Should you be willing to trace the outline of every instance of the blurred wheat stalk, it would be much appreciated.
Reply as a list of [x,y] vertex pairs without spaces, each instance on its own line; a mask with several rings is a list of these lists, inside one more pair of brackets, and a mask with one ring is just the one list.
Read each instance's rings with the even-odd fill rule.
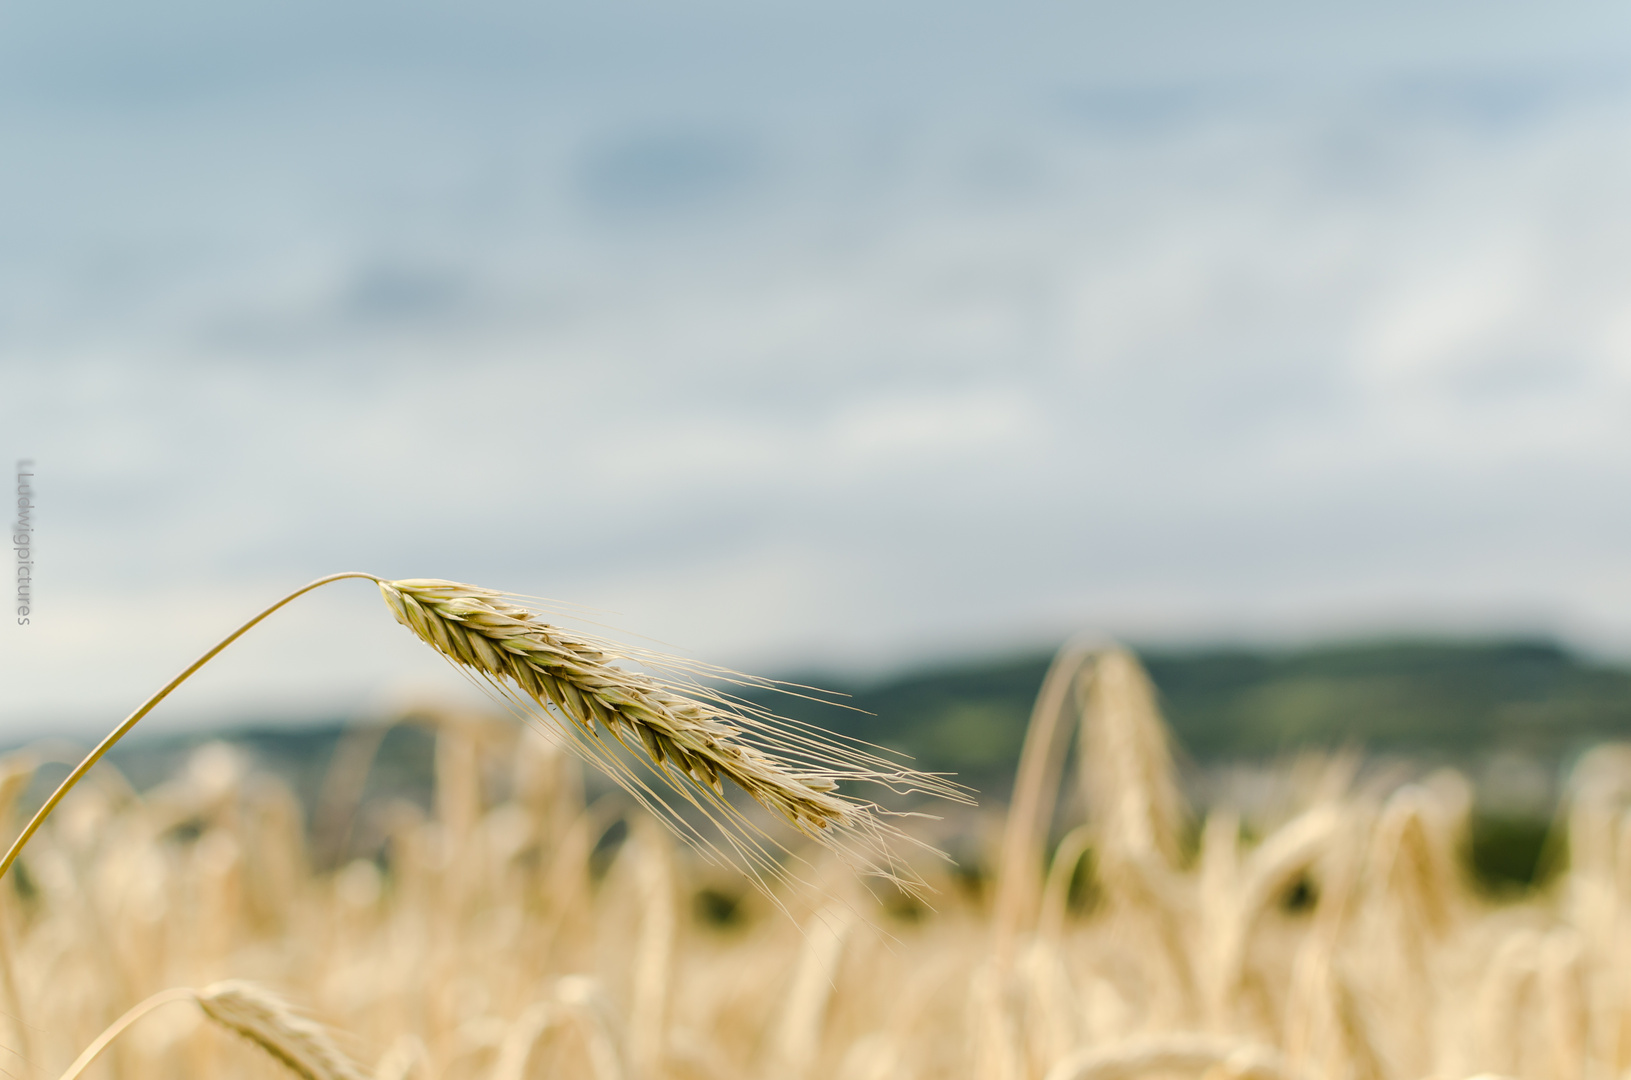
[[[1543,892],[1497,905],[1469,886],[1461,852],[1471,802],[1467,783],[1449,772],[1389,790],[1354,785],[1351,763],[1334,761],[1290,775],[1284,812],[1249,829],[1224,809],[1193,823],[1182,803],[1154,694],[1135,659],[1121,650],[1074,648],[1060,657],[1039,701],[1005,832],[987,859],[995,878],[973,887],[930,858],[905,866],[938,888],[933,911],[898,889],[866,894],[842,863],[755,892],[637,812],[621,845],[607,842],[618,815],[605,801],[586,802],[574,758],[511,724],[454,715],[438,719],[434,807],[355,805],[375,735],[338,754],[317,827],[323,845],[365,819],[386,838],[382,855],[315,869],[295,797],[221,746],[202,750],[182,776],[140,797],[110,769],[92,773],[22,856],[22,875],[0,890],[0,1030],[9,1076],[52,1078],[93,1047],[102,1053],[83,1075],[162,1076],[344,1074],[369,1060],[380,1080],[555,1077],[640,1080],[976,1078],[980,1080],[1127,1080],[1140,1076],[1293,1080],[1453,1080],[1487,1073],[1537,1080],[1617,1080],[1631,1064],[1631,751],[1605,747],[1582,760],[1565,815],[1572,865]],[[589,686],[630,720],[513,678],[511,660],[450,639],[444,653],[559,705],[586,738],[614,738],[651,714],[627,685]],[[663,728],[662,762],[718,795],[687,730]],[[154,994],[203,1000],[237,992],[238,1021],[179,1004],[118,1021]],[[36,763],[13,756],[0,769],[0,810],[14,806]],[[1048,828],[1062,783],[1081,823],[1053,842]],[[525,621],[482,593],[461,607],[466,635],[480,612]],[[333,1032],[238,981],[273,986]],[[404,587],[433,608],[445,583]],[[1073,733],[1080,771],[1061,781]],[[595,659],[556,639],[572,665]],[[803,834],[819,854],[822,826]]]

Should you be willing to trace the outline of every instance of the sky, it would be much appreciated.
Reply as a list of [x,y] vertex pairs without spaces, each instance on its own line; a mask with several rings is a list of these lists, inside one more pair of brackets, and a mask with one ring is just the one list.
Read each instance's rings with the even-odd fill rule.
[[[1288,642],[1391,633],[1549,634],[1609,659],[1631,654],[1631,9],[1610,3],[944,2],[276,3],[78,3],[0,6],[0,456],[34,461],[36,587],[29,625],[0,627],[0,738],[104,729],[245,617],[307,580],[339,570],[460,580],[584,605],[621,632],[756,673],[877,673],[928,660],[1046,646],[1083,629],[1147,643]],[[155,714],[155,727],[349,714],[461,686],[357,581],[307,597],[250,633]]]

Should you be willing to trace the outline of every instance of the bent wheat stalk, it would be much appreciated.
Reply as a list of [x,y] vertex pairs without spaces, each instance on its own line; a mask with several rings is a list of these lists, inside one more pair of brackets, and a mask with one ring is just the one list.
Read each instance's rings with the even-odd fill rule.
[[0,878],[12,866],[26,844],[61,800],[98,761],[144,717],[166,697],[207,663],[246,632],[279,609],[301,596],[331,582],[352,578],[378,579],[373,575],[361,572],[343,572],[318,579],[287,595],[253,617],[214,646],[140,706],[94,748],[64,780],[29,821],[0,862]]
[[[438,579],[386,580],[365,572],[345,572],[318,579],[273,603],[214,646],[123,721],[69,775],[28,823],[0,862],[1,877],[50,813],[98,760],[162,700],[230,644],[281,607],[323,585],[355,577],[375,582],[399,621],[489,690],[552,730],[567,734],[581,754],[607,773],[693,845],[718,853],[711,843],[654,792],[617,750],[618,746],[644,758],[662,782],[713,820],[748,871],[781,874],[774,857],[753,837],[763,834],[725,798],[724,779],[813,839],[849,857],[858,868],[914,887],[921,883],[897,858],[892,845],[906,836],[883,821],[882,807],[838,793],[839,781],[866,781],[900,792],[923,792],[967,802],[966,791],[940,777],[913,771],[707,687],[697,676],[721,676],[741,686],[770,687],[768,682],[617,646],[550,625],[506,593]],[[617,660],[634,658],[669,678],[619,668]]]
[[232,980],[209,985],[195,994],[199,1006],[212,1021],[260,1047],[303,1080],[364,1080],[366,1074],[336,1046],[325,1028],[313,1021],[294,1013],[283,1001],[253,984]]
[[116,1038],[142,1017],[162,1006],[177,1001],[194,1000],[195,992],[189,988],[173,988],[154,994],[135,1005],[111,1024],[81,1053],[61,1076],[58,1080],[74,1080],[99,1057]]
[[212,1022],[259,1046],[303,1080],[365,1080],[365,1072],[338,1048],[322,1025],[298,1015],[277,997],[252,984],[234,980],[216,983],[199,990],[183,987],[162,991],[135,1005],[112,1024],[71,1064],[58,1080],[75,1080],[98,1058],[117,1037],[144,1016],[167,1003],[192,1000]]

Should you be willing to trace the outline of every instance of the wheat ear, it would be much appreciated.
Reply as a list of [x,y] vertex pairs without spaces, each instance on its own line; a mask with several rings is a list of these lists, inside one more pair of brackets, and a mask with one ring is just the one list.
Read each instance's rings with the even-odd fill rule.
[[293,1012],[287,1004],[265,990],[245,982],[226,981],[210,985],[197,992],[196,999],[206,1016],[219,1025],[256,1044],[303,1080],[366,1080],[366,1073],[339,1049],[322,1026]]
[[555,628],[496,591],[437,579],[386,580],[364,572],[343,572],[314,580],[272,604],[216,644],[124,720],[58,786],[0,859],[1,878],[46,818],[96,762],[162,700],[229,645],[271,614],[304,594],[335,581],[358,578],[375,581],[398,618],[424,640],[514,704],[524,704],[509,687],[512,683],[548,722],[562,716],[579,749],[696,847],[713,846],[655,794],[599,737],[597,724],[625,747],[644,752],[665,782],[721,825],[726,840],[753,869],[782,874],[775,858],[752,838],[757,830],[725,799],[721,779],[727,779],[763,805],[866,870],[916,889],[922,882],[898,859],[893,844],[910,839],[882,821],[882,807],[835,793],[840,779],[873,782],[900,793],[924,792],[969,803],[967,790],[940,777],[910,770],[707,688],[693,677],[682,684],[617,668],[615,660],[631,655],[672,671],[726,675],[741,685],[765,687],[773,684],[612,645]]
[[288,1005],[272,994],[246,982],[224,981],[196,990],[189,988],[176,988],[158,992],[135,1006],[108,1027],[64,1072],[58,1080],[75,1080],[130,1026],[156,1008],[175,1001],[193,1000],[210,1020],[263,1048],[302,1080],[366,1080],[366,1074],[337,1047],[322,1026],[293,1012]]
[[636,739],[656,765],[670,772],[676,771],[718,791],[723,777],[803,828],[820,830],[849,818],[852,807],[831,794],[838,786],[830,777],[812,772],[797,773],[745,743],[722,710],[677,695],[644,676],[611,666],[606,650],[538,621],[530,610],[505,602],[499,594],[472,586],[437,580],[382,581],[379,587],[401,623],[458,664],[490,679],[513,682],[539,705],[553,705],[584,732],[594,738],[597,723],[613,735]]
[[[726,780],[812,838],[862,859],[864,869],[899,880],[912,878],[894,859],[887,841],[904,837],[879,819],[880,807],[837,793],[839,780],[860,780],[967,801],[961,789],[939,777],[908,770],[707,688],[695,678],[663,678],[618,667],[616,661],[633,658],[654,669],[680,676],[703,670],[666,657],[635,652],[545,623],[535,612],[497,591],[434,578],[378,582],[383,595],[403,626],[500,695],[573,739],[574,745],[689,840],[701,839],[616,754],[604,735],[648,760],[664,783],[724,827],[728,841],[755,866],[776,872],[766,853],[747,834],[756,831],[724,797]],[[764,682],[723,673],[739,684],[766,686]]]

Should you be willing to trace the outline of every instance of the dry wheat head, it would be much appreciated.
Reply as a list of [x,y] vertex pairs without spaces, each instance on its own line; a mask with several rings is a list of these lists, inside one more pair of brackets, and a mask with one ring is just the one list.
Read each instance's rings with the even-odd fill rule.
[[234,980],[215,983],[198,990],[196,997],[199,1006],[212,1021],[258,1045],[292,1071],[306,1080],[365,1080],[367,1074],[339,1049],[322,1026],[293,1012],[285,1003],[265,990],[248,983]]
[[[733,846],[763,868],[762,849],[750,840],[746,850],[738,841],[750,828],[724,798],[725,779],[809,836],[854,855],[860,847],[864,868],[894,878],[901,869],[886,842],[903,836],[880,820],[879,806],[837,793],[840,780],[865,781],[967,801],[962,789],[938,776],[920,773],[790,723],[709,688],[694,678],[677,681],[619,667],[617,661],[635,656],[646,665],[676,673],[700,670],[669,658],[627,650],[545,623],[534,611],[493,590],[433,578],[378,582],[399,622],[511,702],[565,730],[593,760],[655,811],[649,787],[616,756],[605,736],[647,758],[666,784],[693,804],[725,817]],[[693,842],[697,836],[670,812],[660,814]]]

